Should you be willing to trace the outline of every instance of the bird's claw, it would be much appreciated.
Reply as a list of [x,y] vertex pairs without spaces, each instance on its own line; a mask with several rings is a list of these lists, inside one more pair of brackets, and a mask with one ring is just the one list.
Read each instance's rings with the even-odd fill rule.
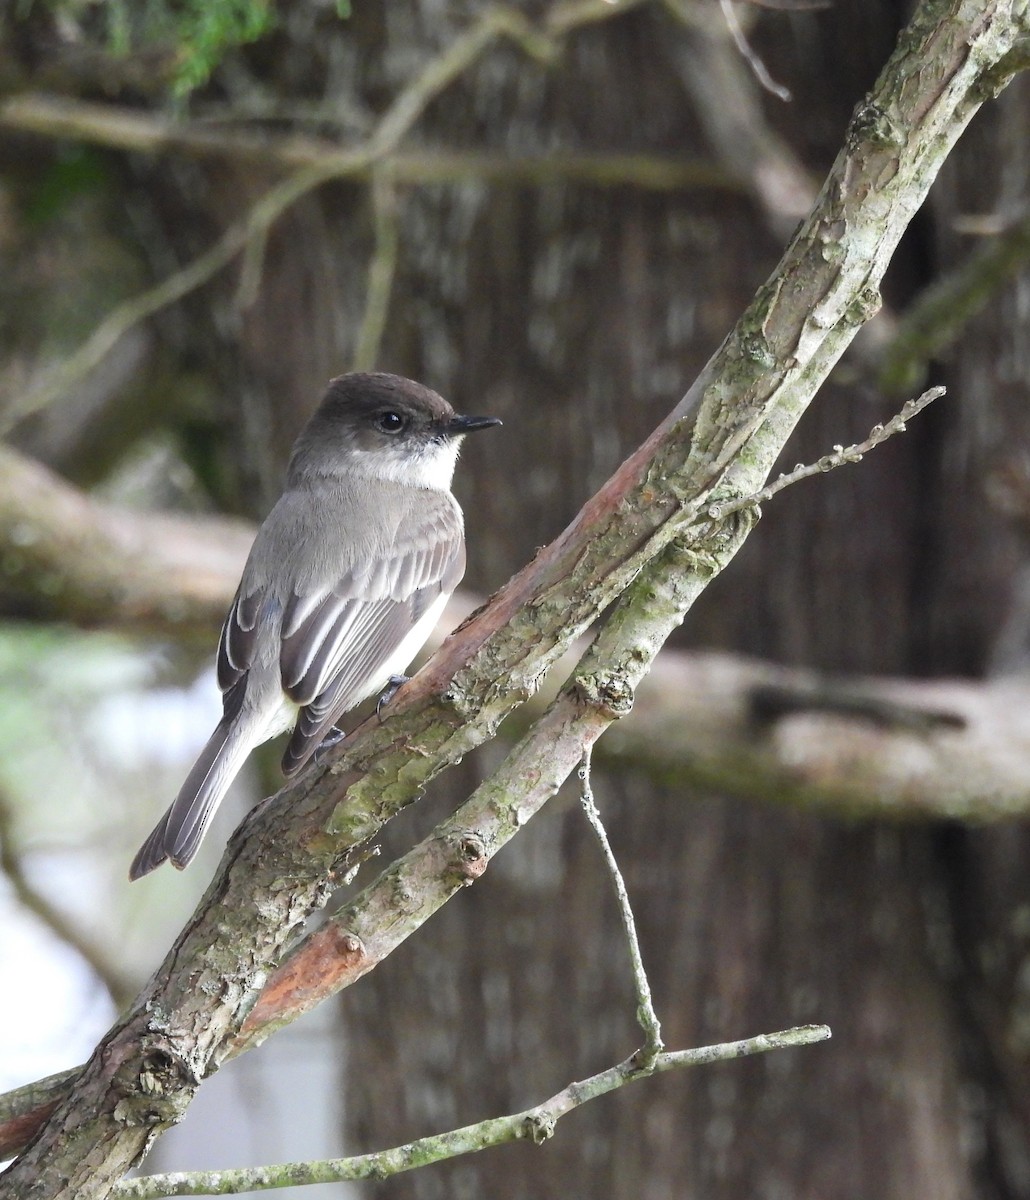
[[410,676],[400,675],[391,675],[387,681],[387,685],[380,697],[376,706],[376,715],[381,719],[381,709],[393,699],[399,689],[409,680]]
[[313,756],[316,764],[323,754],[341,743],[346,737],[345,731],[339,728],[334,726],[327,733],[316,749]]

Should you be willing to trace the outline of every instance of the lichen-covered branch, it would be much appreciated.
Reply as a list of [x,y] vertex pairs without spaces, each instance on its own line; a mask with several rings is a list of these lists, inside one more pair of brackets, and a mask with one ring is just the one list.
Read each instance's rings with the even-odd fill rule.
[[[637,688],[633,717],[620,723],[599,746],[603,759],[643,770],[688,788],[705,787],[742,798],[887,819],[1004,819],[1030,812],[1030,687],[1016,677],[991,683],[837,678],[721,654],[691,654],[665,650]],[[97,504],[11,451],[4,454],[8,488],[0,521],[31,532],[37,574],[52,584],[41,591],[63,619],[149,628],[168,617],[163,633],[215,635],[249,545],[250,531],[234,523],[181,521],[172,539],[166,518],[125,512]],[[269,980],[229,1054],[235,1056],[373,968],[461,886],[479,877],[489,859],[478,833],[486,817],[473,800],[365,890],[333,921],[302,942]],[[73,1070],[0,1098],[0,1157],[19,1151],[77,1076]],[[374,933],[389,912],[399,880],[406,894],[423,898],[385,940]],[[430,644],[435,650],[445,634],[480,603],[461,593],[453,598]],[[521,712],[519,724],[538,716],[556,693],[545,686]],[[209,564],[199,595],[185,564]],[[554,674],[568,673],[585,647],[572,647]],[[750,496],[733,504],[734,511],[756,501]],[[141,579],[152,601],[141,600]],[[532,765],[517,761],[512,774]],[[550,726],[539,728],[545,746]]]
[[[721,653],[688,654],[664,651],[637,690],[632,716],[611,727],[595,752],[600,760],[633,766],[682,787],[686,804],[699,788],[748,800],[803,806],[835,816],[874,817],[883,820],[951,819],[978,822],[1025,817],[1030,811],[1030,685],[1016,677],[983,684],[956,680],[841,679]],[[472,799],[366,888],[330,921],[308,936],[270,976],[227,1056],[235,1057],[373,969],[455,893],[481,876],[489,861],[480,828],[491,813],[493,792]],[[0,1097],[0,1157],[18,1152],[74,1083],[78,1068]],[[407,918],[400,923],[393,907],[399,884],[407,897]]]

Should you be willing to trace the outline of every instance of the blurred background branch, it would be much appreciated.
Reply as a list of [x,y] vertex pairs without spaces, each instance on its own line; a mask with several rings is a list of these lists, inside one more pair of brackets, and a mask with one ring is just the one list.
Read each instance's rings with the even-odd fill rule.
[[[1030,812],[1030,682],[1020,675],[984,682],[840,677],[721,654],[691,653],[666,649],[640,687],[632,716],[620,722],[598,747],[600,757],[684,786],[712,786],[741,798],[813,806],[823,810],[909,819],[915,816],[994,820]],[[52,620],[174,639],[211,649],[233,596],[254,531],[241,521],[131,511],[95,501],[10,449],[0,447],[0,612],[10,617],[47,613]],[[512,719],[510,734],[523,729],[545,709],[584,648],[578,642],[557,665],[548,684]],[[427,655],[483,601],[460,591],[452,600],[427,648]]]
[[[79,954],[109,993],[112,1000],[119,1008],[128,1002],[135,993],[135,982],[102,944],[89,936],[41,890],[33,886],[21,857],[16,849],[14,809],[9,799],[0,792],[0,870],[10,886],[18,903],[34,915],[62,942]],[[39,1108],[33,1097],[33,1110]]]

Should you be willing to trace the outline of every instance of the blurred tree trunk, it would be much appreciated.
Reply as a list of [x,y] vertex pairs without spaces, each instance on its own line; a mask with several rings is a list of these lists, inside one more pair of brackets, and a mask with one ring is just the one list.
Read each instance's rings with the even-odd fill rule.
[[[583,1112],[552,1142],[419,1172],[381,1186],[382,1196],[791,1196],[897,1198],[1025,1195],[1028,1095],[1000,981],[983,978],[983,962],[1006,959],[1013,996],[1012,904],[1025,902],[1025,854],[1015,829],[974,832],[850,823],[664,790],[643,777],[608,775],[595,783],[642,927],[643,949],[670,1045],[696,1045],[805,1021],[828,1021],[836,1036],[828,1048],[713,1068],[687,1080],[667,1078]],[[475,450],[471,540],[474,583],[488,588],[550,534],[670,406],[773,262],[779,246],[745,198],[549,188],[491,192],[483,204],[453,194],[407,198],[424,223],[468,221],[468,260],[406,269],[405,282],[438,331],[391,365],[438,379],[436,336],[455,348],[444,383],[461,405],[505,417],[504,438]],[[856,468],[798,489],[770,505],[763,527],[690,618],[687,639],[841,672],[982,672],[1005,606],[1018,548],[986,506],[984,479],[995,455],[1025,430],[1025,350],[1021,407],[994,388],[996,363],[1017,358],[1017,300],[1001,295],[932,380],[952,385],[952,397],[921,426]],[[344,1001],[351,1145],[369,1148],[528,1104],[619,1057],[637,1042],[626,954],[599,854],[571,796],[536,821],[485,878]],[[521,132],[564,117],[580,144],[709,153],[679,80],[666,16],[649,11],[581,34],[543,96],[518,97],[515,64],[495,128]],[[765,19],[764,61],[796,90],[792,106],[762,105],[805,163],[828,165],[849,111],[883,62],[902,16],[896,5],[838,6],[824,13]],[[1008,144],[1027,119],[1026,88],[986,114],[963,142],[935,209],[909,236],[890,275],[887,300],[899,307],[971,249],[947,224],[955,212],[993,213],[1001,202]],[[868,384],[836,382],[807,417],[786,467],[861,436],[895,406]]]
[[[1022,956],[1028,936],[1028,850],[1022,830],[906,827],[833,820],[662,788],[641,774],[597,774],[594,787],[630,889],[668,1045],[683,1048],[815,1020],[832,1025],[830,1045],[658,1079],[579,1111],[544,1148],[518,1146],[388,1181],[383,1196],[636,1197],[999,1198],[1026,1194],[1030,1169]],[[471,448],[457,487],[469,518],[470,586],[490,590],[548,540],[678,399],[778,257],[783,233],[754,200],[754,177],[734,188],[661,193],[635,187],[438,185],[399,190],[400,260],[378,366],[424,379],[464,410],[502,416],[504,434]],[[982,673],[991,657],[1023,549],[988,504],[985,483],[1026,429],[1027,340],[1018,336],[1027,279],[992,301],[932,377],[951,386],[951,398],[864,464],[796,488],[771,504],[760,531],[692,615],[686,641],[846,672]],[[626,950],[597,848],[572,796],[557,800],[472,888],[344,999],[348,1149],[371,1149],[529,1104],[626,1055],[637,1043]],[[191,322],[158,321],[165,343],[181,347],[221,384],[209,478],[227,506],[260,514],[277,489],[286,449],[326,379],[349,365],[364,298],[373,227],[365,185],[333,184],[297,205],[271,231],[256,300],[240,309],[234,272],[191,298]],[[705,34],[686,34],[665,9],[652,5],[578,31],[550,74],[503,45],[432,105],[424,142],[461,148],[659,151],[707,161],[719,157],[683,78],[706,69]],[[832,160],[850,112],[889,55],[904,6],[883,2],[763,15],[754,39],[773,75],[790,83],[795,101],[782,106],[743,75],[746,94],[799,159],[818,176]],[[256,76],[341,91],[341,112],[379,112],[421,55],[454,34],[435,7],[410,0],[356,13],[342,31],[309,5],[291,15],[289,45],[250,61]],[[971,249],[953,218],[1025,205],[1028,88],[1017,83],[979,118],[891,269],[886,299],[898,308]],[[138,161],[134,179],[173,261],[194,256],[269,183],[250,168]],[[842,368],[801,427],[787,466],[861,437],[899,406],[875,390],[860,359],[850,375]],[[396,844],[433,821],[432,798],[388,832]],[[469,763],[446,777],[447,800],[471,790],[486,764]],[[699,10],[713,28],[721,19],[715,5]]]

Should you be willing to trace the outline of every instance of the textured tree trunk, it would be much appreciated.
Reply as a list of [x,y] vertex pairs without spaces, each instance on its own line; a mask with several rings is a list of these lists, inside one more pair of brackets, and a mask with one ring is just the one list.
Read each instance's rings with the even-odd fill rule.
[[[510,1149],[384,1183],[383,1196],[666,1196],[957,1197],[1021,1194],[1028,1134],[1024,1057],[1011,1042],[1018,946],[1012,915],[1027,893],[1021,835],[830,820],[657,787],[643,777],[605,775],[595,787],[627,879],[669,1044],[694,1045],[804,1021],[828,1021],[836,1035],[830,1046],[659,1081],[586,1110],[547,1147]],[[505,417],[506,433],[474,455],[470,536],[473,582],[487,589],[552,532],[682,391],[777,251],[757,209],[740,197],[552,188],[537,192],[495,190],[483,204],[452,195],[408,199],[409,218],[469,222],[468,260],[408,272],[418,308],[461,357],[447,361],[447,387],[461,402]],[[986,505],[983,477],[992,457],[1024,428],[1026,362],[1018,351],[1018,294],[1000,295],[932,377],[953,395],[906,437],[863,463],[778,498],[738,561],[692,613],[686,639],[842,672],[982,672],[1004,613],[1019,548]],[[366,1149],[524,1105],[624,1055],[637,1041],[625,948],[596,847],[571,795],[535,822],[484,879],[344,1000],[351,1146]],[[557,76],[536,111],[561,114],[579,143],[708,152],[671,68],[666,17],[649,12],[580,36],[570,63],[624,84],[611,94],[568,71]],[[764,105],[804,161],[821,171],[854,104],[888,52],[900,16],[894,5],[838,7],[766,22],[765,62],[798,93],[792,106]],[[946,223],[954,212],[994,213],[1012,140],[1028,119],[1025,87],[981,119],[893,266],[885,294],[898,308],[972,247]],[[897,405],[842,370],[802,427],[786,466],[862,436]],[[438,348],[425,341],[403,368],[432,375]],[[497,122],[532,138],[525,102]],[[1021,383],[998,388],[998,361]],[[518,92],[515,64],[502,96]]]

